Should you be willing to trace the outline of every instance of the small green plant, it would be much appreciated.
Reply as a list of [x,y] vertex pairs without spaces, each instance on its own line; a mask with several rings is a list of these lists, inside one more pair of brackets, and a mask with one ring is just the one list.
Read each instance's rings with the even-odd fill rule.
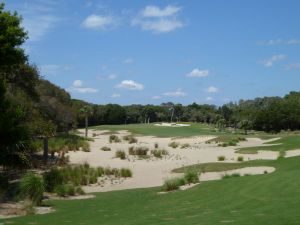
[[185,149],[190,147],[190,144],[186,143],[181,145],[181,149]]
[[169,143],[169,145],[168,146],[173,148],[177,148],[179,145],[179,143],[172,141],[174,142]]
[[225,159],[225,156],[218,156],[218,161],[225,161],[226,157]]
[[229,141],[228,144],[228,146],[236,146],[237,144],[237,142],[233,141]]
[[130,148],[129,146],[128,152],[129,150],[129,155],[135,155],[142,156],[146,156],[148,151],[149,151],[149,148],[145,147],[135,147],[131,146]]
[[61,185],[56,186],[54,191],[59,197],[63,197],[67,196],[67,190],[66,185],[63,184]]
[[242,176],[238,173],[234,173],[230,175],[228,174],[223,175],[222,179],[223,178],[224,179],[238,177]]
[[237,161],[241,162],[244,161],[244,157],[242,156],[238,156]]
[[154,147],[156,150],[159,146],[159,144],[157,143],[156,144],[155,142]]
[[104,146],[100,149],[103,151],[111,151],[111,148],[106,146]]
[[158,158],[162,158],[162,156],[170,154],[169,153],[167,150],[161,149],[162,150],[158,149],[154,149],[156,150],[151,150],[151,154],[155,157]]
[[128,177],[132,177],[132,171],[130,169],[126,168],[121,168],[120,172],[120,176],[123,177],[127,178]]
[[178,190],[180,186],[184,185],[185,184],[185,180],[182,178],[173,178],[165,180],[163,185],[162,188],[163,191],[169,191]]
[[121,142],[121,140],[118,136],[114,135],[110,135],[109,138],[109,142],[112,143],[116,143]]
[[44,191],[45,190],[44,183],[42,177],[39,176],[31,172],[27,172],[22,178],[20,182],[20,190],[22,195],[30,200],[33,205],[41,205],[42,200]]
[[83,189],[79,186],[75,188],[75,193],[79,194],[80,195],[84,195],[85,193]]
[[191,170],[187,170],[184,175],[184,179],[187,184],[195,183],[199,183],[199,175],[197,171],[195,170],[189,169]]
[[139,142],[138,141],[135,137],[131,135],[126,135],[128,136],[124,136],[123,139],[123,140],[128,141],[129,144],[135,143]]
[[117,152],[116,150],[115,157],[118,158],[119,158],[123,160],[126,158],[126,153],[124,151],[120,150],[118,150]]

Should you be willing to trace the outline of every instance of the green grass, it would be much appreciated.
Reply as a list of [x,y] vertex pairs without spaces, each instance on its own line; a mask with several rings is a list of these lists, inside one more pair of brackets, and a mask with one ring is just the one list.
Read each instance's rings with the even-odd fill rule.
[[43,225],[62,224],[77,224],[94,225],[98,224],[113,225],[117,224],[130,225],[164,225],[168,224],[183,225],[194,225],[198,224],[203,225],[229,224],[240,225],[295,225],[300,224],[300,216],[299,212],[300,204],[300,179],[296,179],[300,176],[299,164],[300,166],[300,157],[294,157],[292,158],[283,159],[272,161],[261,161],[258,163],[267,166],[274,166],[277,170],[270,174],[239,177],[215,181],[204,182],[200,185],[194,187],[185,191],[178,191],[162,195],[157,194],[161,188],[140,189],[117,191],[102,193],[96,193],[96,198],[92,199],[66,201],[68,200],[52,201],[48,203],[56,209],[55,212],[43,215],[31,215],[17,218],[0,220],[6,224],[22,225],[33,224]]
[[202,135],[211,135],[224,134],[217,131],[215,131],[214,127],[208,125],[202,124],[191,124],[191,126],[185,127],[164,127],[156,126],[153,124],[130,124],[128,125],[104,125],[93,127],[91,128],[93,129],[104,130],[109,130],[113,132],[120,130],[127,130],[134,134],[141,135],[146,135],[162,137],[184,137]]
[[238,153],[251,154],[255,154],[260,150],[266,150],[275,151],[284,152],[288,150],[300,149],[300,135],[284,135],[278,140],[273,141],[269,142],[266,142],[266,144],[276,144],[272,146],[261,146],[255,147],[239,148],[237,152]]

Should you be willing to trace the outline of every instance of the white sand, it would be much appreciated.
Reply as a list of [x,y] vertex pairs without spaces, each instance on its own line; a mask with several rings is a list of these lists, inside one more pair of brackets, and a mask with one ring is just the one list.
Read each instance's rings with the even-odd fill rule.
[[300,156],[300,149],[296,149],[298,150],[292,150],[286,151],[286,155],[285,156],[286,158],[291,157]]
[[157,124],[153,124],[156,126],[172,127],[181,127],[192,126],[189,124],[185,124],[171,123],[159,123]]
[[[180,175],[171,173],[171,170],[184,166],[200,163],[217,162],[218,156],[226,156],[225,162],[237,162],[237,156],[244,156],[244,160],[265,159],[277,159],[278,152],[266,151],[259,151],[258,154],[247,154],[249,155],[235,153],[235,149],[240,147],[261,146],[266,141],[255,138],[249,138],[248,141],[240,142],[238,146],[218,147],[217,144],[205,144],[206,141],[215,137],[213,136],[200,136],[188,138],[163,138],[147,136],[136,136],[138,143],[134,144],[128,144],[128,142],[122,140],[122,143],[109,143],[109,135],[103,135],[104,131],[90,131],[88,136],[92,137],[92,133],[99,135],[94,138],[95,142],[90,142],[91,148],[91,152],[84,152],[80,151],[67,153],[70,157],[70,163],[79,164],[86,162],[95,167],[99,166],[120,168],[124,167],[129,168],[133,171],[133,178],[117,180],[106,180],[103,185],[89,186],[83,187],[87,193],[94,192],[98,192],[136,188],[144,188],[148,187],[161,186],[166,178]],[[114,158],[116,150],[122,150],[128,153],[128,146],[142,146],[149,147],[150,151],[154,149],[154,143],[158,143],[160,149],[165,149],[169,151],[169,155],[160,159],[153,158],[140,160],[132,156],[125,160]],[[191,145],[186,149],[173,149],[167,145],[173,141],[183,144],[187,143]],[[129,133],[126,131],[118,131],[117,135],[121,138]],[[103,151],[99,149],[104,146],[110,147],[112,151]],[[249,170],[255,170],[252,166]],[[251,171],[246,172],[251,174]]]

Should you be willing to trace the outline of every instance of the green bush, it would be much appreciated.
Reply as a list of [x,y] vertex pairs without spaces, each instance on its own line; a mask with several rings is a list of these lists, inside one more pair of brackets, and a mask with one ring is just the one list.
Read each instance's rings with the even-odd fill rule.
[[222,178],[224,179],[231,178],[238,177],[242,176],[238,173],[234,173],[230,175],[229,174],[225,174]]
[[131,146],[130,148],[129,146],[129,155],[135,155],[142,156],[146,156],[148,151],[149,151],[149,148],[145,147],[135,147]]
[[79,194],[80,195],[84,195],[85,193],[83,189],[79,186],[75,188],[75,193]]
[[171,144],[170,142],[168,146],[173,148],[177,148],[179,145],[179,143],[175,142],[171,142]]
[[226,157],[225,159],[225,156],[218,156],[218,161],[225,161]]
[[170,153],[166,150],[162,149],[163,150],[156,149],[154,150],[152,150],[151,153],[154,157],[160,158],[164,155],[168,155]]
[[117,152],[116,150],[115,157],[118,158],[119,158],[123,160],[126,158],[126,153],[124,151],[118,150]]
[[241,162],[244,161],[244,157],[242,156],[238,156],[237,161]]
[[186,171],[184,175],[184,179],[187,184],[195,183],[199,183],[199,175],[197,171],[195,170],[190,170]]
[[64,179],[62,174],[60,170],[56,168],[53,168],[49,171],[44,173],[43,176],[44,183],[45,187],[45,190],[49,192],[52,192],[57,185],[61,185],[63,183]]
[[44,191],[45,190],[44,183],[42,177],[39,176],[31,172],[27,172],[22,178],[20,182],[20,188],[21,194],[25,197],[29,198],[33,205],[41,205],[42,200]]
[[112,143],[116,143],[121,142],[121,140],[118,136],[114,135],[110,135],[109,138],[109,142]]
[[124,136],[123,139],[124,140],[129,142],[129,144],[135,143],[139,142],[138,141],[135,137],[131,135],[126,135],[128,136]]
[[103,151],[111,151],[111,148],[104,146],[100,149]]
[[67,196],[67,192],[66,185],[63,184],[61,185],[56,186],[54,191],[58,196],[63,197]]
[[237,144],[237,142],[233,141],[229,141],[228,144],[228,146],[236,146]]
[[126,168],[121,168],[120,172],[120,176],[122,177],[126,177],[124,178],[128,177],[132,177],[132,171],[130,169]]
[[185,149],[190,147],[190,144],[186,143],[181,145],[181,149]]
[[75,194],[75,188],[73,184],[67,184],[65,185],[66,195],[70,196],[74,196]]
[[163,191],[167,191],[178,190],[180,186],[184,185],[185,184],[185,180],[182,178],[173,178],[165,180],[163,185],[162,188]]
[[155,143],[154,145],[154,149],[155,147],[156,149],[159,147],[158,143]]

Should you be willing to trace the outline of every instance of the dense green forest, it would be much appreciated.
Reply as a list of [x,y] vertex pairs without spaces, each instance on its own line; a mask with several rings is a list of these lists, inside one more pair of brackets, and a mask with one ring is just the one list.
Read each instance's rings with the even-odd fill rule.
[[63,132],[65,133],[77,127],[83,127],[87,117],[90,125],[136,123],[168,122],[172,121],[193,122],[215,124],[218,128],[232,127],[247,130],[252,129],[270,132],[277,132],[281,130],[295,130],[300,128],[300,92],[291,92],[283,97],[271,97],[257,98],[253,100],[241,100],[236,103],[229,103],[222,106],[192,104],[184,106],[180,104],[175,104],[170,102],[159,105],[137,105],[121,106],[116,104],[98,105],[85,102],[80,100],[72,99],[68,92],[43,78],[36,66],[29,63],[29,58],[22,47],[27,38],[27,33],[21,25],[22,19],[16,12],[5,11],[3,3],[0,7],[0,135],[0,147],[1,151],[0,164],[6,168],[29,166],[31,153],[36,149],[32,142],[37,139],[47,139]]

